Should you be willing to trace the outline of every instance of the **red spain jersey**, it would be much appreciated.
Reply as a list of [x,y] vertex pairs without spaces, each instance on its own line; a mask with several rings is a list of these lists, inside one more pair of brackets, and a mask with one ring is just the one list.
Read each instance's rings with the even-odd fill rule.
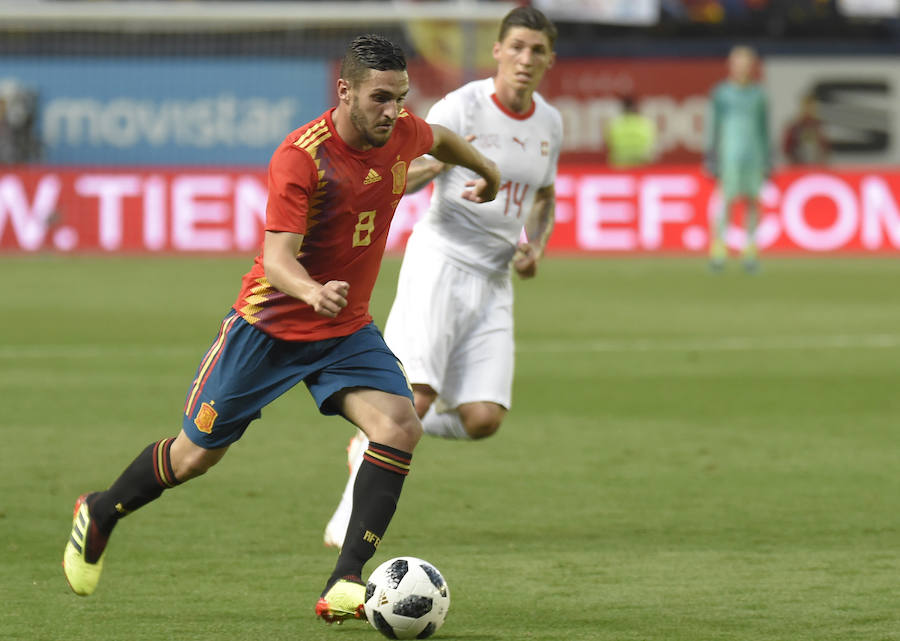
[[425,121],[403,110],[385,146],[362,151],[349,147],[337,134],[330,111],[291,133],[275,152],[269,166],[266,230],[291,232],[304,235],[298,260],[312,278],[323,284],[333,279],[349,282],[348,304],[334,319],[317,314],[310,305],[278,291],[267,281],[263,266],[263,249],[257,256],[251,269],[243,278],[241,291],[233,307],[251,325],[279,339],[295,341],[311,341],[347,335],[370,323],[369,302],[383,255],[391,220],[405,189],[407,167],[413,159],[429,151],[433,144],[432,130]]

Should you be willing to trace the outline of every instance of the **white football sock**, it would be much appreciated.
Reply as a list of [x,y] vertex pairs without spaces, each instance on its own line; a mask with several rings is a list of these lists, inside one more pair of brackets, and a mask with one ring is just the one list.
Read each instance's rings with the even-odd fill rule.
[[436,410],[433,403],[422,420],[423,427],[425,432],[430,435],[450,439],[469,440],[471,438],[465,429],[459,412],[455,410],[439,413]]
[[358,441],[355,445],[356,449],[354,459],[350,462],[350,472],[348,480],[337,508],[326,526],[325,533],[325,543],[340,548],[342,544],[348,527],[353,505],[353,491],[357,475],[369,442],[363,433],[359,431],[356,437]]

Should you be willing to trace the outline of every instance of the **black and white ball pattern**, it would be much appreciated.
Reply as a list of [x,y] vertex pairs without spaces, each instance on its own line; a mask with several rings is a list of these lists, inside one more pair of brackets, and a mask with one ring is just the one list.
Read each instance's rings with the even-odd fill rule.
[[450,604],[449,587],[440,572],[430,563],[415,557],[398,557],[384,562],[372,572],[367,583],[365,609],[369,622],[387,637],[393,639],[426,639],[438,630],[445,620]]

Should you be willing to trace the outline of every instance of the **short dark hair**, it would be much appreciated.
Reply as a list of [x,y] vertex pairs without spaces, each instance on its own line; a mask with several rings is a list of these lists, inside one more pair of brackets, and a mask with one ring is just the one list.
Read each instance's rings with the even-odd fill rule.
[[382,71],[389,70],[405,71],[407,67],[405,55],[400,47],[378,34],[365,34],[355,38],[348,46],[341,65],[340,76],[351,85],[356,85],[362,81],[370,69]]
[[502,42],[511,28],[518,27],[522,27],[542,32],[547,36],[552,50],[557,36],[557,30],[554,24],[540,11],[533,7],[527,6],[523,6],[512,9],[504,18],[501,24],[497,41]]

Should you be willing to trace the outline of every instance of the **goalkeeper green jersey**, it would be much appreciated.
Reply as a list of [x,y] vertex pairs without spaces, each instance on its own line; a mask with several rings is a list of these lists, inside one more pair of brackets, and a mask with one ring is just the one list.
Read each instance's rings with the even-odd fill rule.
[[741,85],[727,80],[719,84],[712,93],[707,128],[707,160],[718,174],[730,164],[735,164],[748,168],[757,168],[764,173],[768,170],[770,163],[767,105],[765,94],[761,87],[756,84]]

